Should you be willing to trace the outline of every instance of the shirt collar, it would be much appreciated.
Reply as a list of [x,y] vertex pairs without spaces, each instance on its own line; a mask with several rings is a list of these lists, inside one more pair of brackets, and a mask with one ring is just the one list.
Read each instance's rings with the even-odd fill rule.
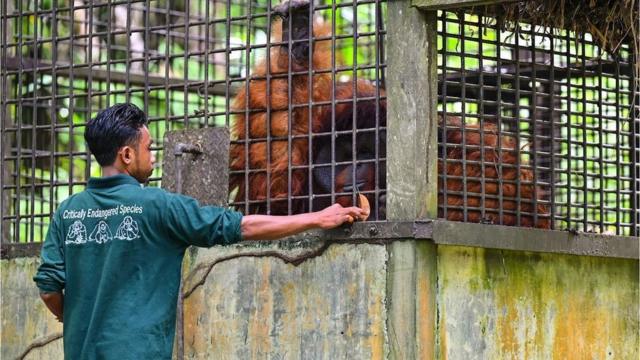
[[129,175],[123,174],[119,174],[111,176],[96,178],[90,178],[87,187],[90,189],[95,189],[115,187],[115,186],[128,184],[141,186],[141,184],[134,178]]

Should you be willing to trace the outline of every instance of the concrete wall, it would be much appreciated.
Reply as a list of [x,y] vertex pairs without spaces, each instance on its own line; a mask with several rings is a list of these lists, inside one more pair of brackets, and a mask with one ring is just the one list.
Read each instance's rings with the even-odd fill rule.
[[[329,247],[322,256],[308,260],[296,267],[275,258],[240,258],[218,263],[211,271],[205,284],[185,299],[185,358],[247,359],[251,358],[358,359],[382,359],[385,353],[386,249],[380,245],[343,245]],[[199,251],[194,261],[207,263],[230,253],[248,251],[246,247]],[[189,289],[195,281],[201,279],[205,272],[201,270],[194,280],[185,283],[185,289]],[[299,252],[314,246],[308,243]]]
[[44,344],[28,352],[26,359],[62,359],[62,342],[59,338],[62,334],[62,324],[57,321],[54,316],[49,314],[39,296],[39,292],[32,279],[39,263],[39,258],[33,257],[25,257],[7,260],[3,258],[0,262],[1,296],[1,320],[0,359],[14,359],[26,352],[28,347],[40,343]]
[[438,250],[438,332],[441,358],[456,359],[526,358],[541,359],[637,359],[639,355],[639,320],[638,261],[607,258],[494,250],[467,247],[441,246]]
[[[427,277],[437,279],[434,294],[424,277],[416,276],[416,295],[406,298],[391,298],[389,245],[359,244],[333,244],[320,256],[311,258],[295,266],[273,257],[242,257],[220,262],[213,266],[204,282],[185,299],[185,358],[202,359],[206,358],[227,359],[249,358],[376,359],[394,357],[390,349],[394,340],[393,331],[388,329],[391,303],[414,303],[419,298],[435,297],[436,309],[418,305],[417,329],[428,329],[431,322],[436,321],[435,333],[416,333],[416,357],[445,359],[546,358],[630,359],[639,357],[639,296],[637,260],[499,250],[454,246],[435,246],[436,274]],[[2,259],[2,332],[1,359],[15,359],[31,345],[59,334],[61,327],[39,301],[37,291],[31,279],[37,265],[36,258]],[[294,256],[316,249],[320,243],[316,237],[267,245],[253,243],[193,252],[185,263],[185,290],[189,290],[204,277],[210,264],[231,254],[273,251]],[[29,351],[27,359],[62,359],[60,339]],[[396,267],[392,271],[412,273],[417,269]],[[419,252],[430,241],[418,241],[416,248]],[[433,267],[417,263],[417,267]]]

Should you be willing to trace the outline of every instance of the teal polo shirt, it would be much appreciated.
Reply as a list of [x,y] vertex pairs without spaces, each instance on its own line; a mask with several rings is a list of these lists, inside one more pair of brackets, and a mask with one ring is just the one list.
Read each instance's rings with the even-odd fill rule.
[[41,253],[41,262],[34,280],[41,292],[64,292],[64,350],[66,359],[170,359],[172,354],[178,293],[183,255],[189,245],[208,247],[219,244],[232,244],[241,240],[241,213],[211,206],[200,206],[194,199],[155,188],[143,188],[133,177],[122,175],[90,179],[86,190],[70,197],[62,203],[53,216]]

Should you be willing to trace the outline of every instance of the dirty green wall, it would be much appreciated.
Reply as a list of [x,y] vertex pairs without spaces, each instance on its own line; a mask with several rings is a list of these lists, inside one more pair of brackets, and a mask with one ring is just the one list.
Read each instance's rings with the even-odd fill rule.
[[[388,358],[392,336],[387,328],[390,302],[417,302],[419,311],[425,315],[417,319],[416,329],[429,329],[428,322],[437,321],[435,334],[417,333],[418,345],[432,342],[425,337],[434,336],[436,349],[419,349],[415,353],[442,359],[543,358],[638,359],[639,306],[638,261],[608,258],[506,251],[454,246],[436,246],[436,267],[421,263],[415,265],[435,269],[437,276],[416,276],[416,295],[409,298],[389,299],[388,246],[342,244],[330,246],[322,256],[310,259],[298,266],[289,265],[276,258],[239,258],[222,262],[213,267],[203,284],[185,300],[185,358],[252,358],[375,359]],[[35,257],[1,260],[2,298],[2,359],[14,359],[32,344],[60,332],[61,327],[39,301],[37,291],[31,280],[37,265]],[[275,250],[294,256],[314,248],[318,243],[312,240],[278,243],[266,246],[254,243],[225,248],[197,251],[185,264],[185,275],[199,268],[185,285],[187,289],[203,277],[208,263],[233,253]],[[61,339],[30,351],[27,359],[61,359]],[[432,296],[436,298],[437,310],[428,308],[429,301],[417,301]],[[394,271],[411,272],[417,269],[395,267]],[[432,288],[426,282],[428,278],[438,279]]]
[[[32,280],[40,260],[32,256],[32,258],[19,258],[8,260],[0,260],[1,300],[1,320],[0,359],[15,359],[26,351],[27,347],[35,342],[39,342],[50,336],[59,336],[62,332],[62,326],[53,316],[49,314],[39,297],[39,292]],[[26,359],[62,359],[62,341],[55,340],[42,347],[38,347],[29,352]]]
[[631,260],[565,255],[517,252],[453,246],[441,246],[438,250],[438,292],[439,312],[438,331],[441,359],[531,358],[538,359],[637,359],[639,343],[638,260]]
[[[384,245],[345,245],[328,247],[322,256],[309,259],[298,266],[287,264],[277,258],[256,258],[244,257],[218,263],[207,276],[205,283],[185,299],[185,358],[247,359],[252,358],[292,358],[333,359],[337,357],[359,359],[382,359],[385,353],[386,249]],[[2,260],[2,345],[0,359],[14,359],[32,344],[61,331],[61,327],[40,302],[37,289],[31,279],[37,268],[37,259],[33,258]],[[250,243],[234,246],[191,251],[185,262],[185,278],[195,269],[195,275],[185,282],[185,290],[202,278],[206,272],[197,270],[197,266],[231,254],[264,251],[278,251],[293,257],[315,249],[320,244],[316,239],[270,244]],[[62,340],[55,340],[30,352],[26,359],[62,359]]]
[[[385,275],[386,251],[383,245],[343,245],[332,246],[320,257],[308,260],[296,267],[285,263],[276,258],[240,258],[217,264],[210,273],[206,283],[185,300],[185,358],[277,358],[286,354],[286,358],[327,359],[343,358],[358,359],[382,359],[384,353],[385,325]],[[248,251],[246,246],[226,249],[200,250],[193,259],[196,263],[206,263],[231,253]],[[187,281],[184,288],[189,289],[195,281]],[[194,279],[201,280],[204,270]],[[270,246],[261,250],[274,249]],[[305,251],[305,246],[297,252]]]

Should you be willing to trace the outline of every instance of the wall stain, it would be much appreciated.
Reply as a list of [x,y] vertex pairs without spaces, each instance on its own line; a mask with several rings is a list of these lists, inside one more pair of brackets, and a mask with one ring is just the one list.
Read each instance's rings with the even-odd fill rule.
[[[638,261],[634,260],[484,249],[441,245],[438,250],[439,276],[439,301],[442,353],[458,358],[606,358],[611,351],[621,358],[638,358],[639,341],[637,336],[639,328],[638,309]],[[473,355],[464,352],[465,345],[476,350],[481,349],[484,342],[486,346],[483,352]],[[449,324],[466,324],[454,328]]]

